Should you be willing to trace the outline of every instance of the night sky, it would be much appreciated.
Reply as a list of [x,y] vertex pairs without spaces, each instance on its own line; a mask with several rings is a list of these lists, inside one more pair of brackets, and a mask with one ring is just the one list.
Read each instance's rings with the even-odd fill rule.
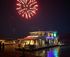
[[63,33],[69,33],[70,31],[70,5],[69,1],[65,0],[67,1],[63,0],[38,0],[39,8],[38,14],[31,18],[31,20],[27,20],[24,18],[23,18],[17,14],[16,7],[16,0],[1,0],[0,3],[0,34],[15,34],[24,35],[24,34],[29,32],[30,31],[35,31],[39,30],[46,31],[57,31]]

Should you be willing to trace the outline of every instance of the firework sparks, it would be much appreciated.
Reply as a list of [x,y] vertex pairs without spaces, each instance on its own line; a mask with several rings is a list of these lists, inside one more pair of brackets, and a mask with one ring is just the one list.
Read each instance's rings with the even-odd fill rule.
[[20,15],[25,18],[28,19],[35,15],[36,15],[36,14],[38,10],[38,5],[36,0],[17,0],[17,5],[16,3],[17,7],[16,10],[18,11],[19,15]]

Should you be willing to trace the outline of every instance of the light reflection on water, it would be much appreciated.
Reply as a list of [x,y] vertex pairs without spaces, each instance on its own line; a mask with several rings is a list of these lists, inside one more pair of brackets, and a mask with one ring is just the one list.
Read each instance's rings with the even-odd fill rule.
[[58,48],[49,49],[49,51],[47,51],[47,56],[45,57],[59,57],[59,53],[60,47],[56,47]]
[[[68,46],[63,46],[52,48],[45,49],[36,51],[29,52],[22,50],[16,50],[12,47],[14,46],[8,46],[6,47],[5,45],[5,50],[4,51],[0,51],[0,56],[3,57],[70,57],[70,45]],[[4,52],[4,53],[3,54],[3,52]]]
[[[57,47],[45,49],[36,51],[29,52],[25,52],[25,50],[23,55],[22,53],[23,56],[21,57],[70,57],[70,46],[64,46],[62,47]],[[18,54],[19,54],[19,53],[18,52]]]
[[47,50],[43,49],[45,50],[34,51],[33,53],[33,51],[28,53],[31,55],[32,55],[40,57],[59,57],[60,47],[54,47],[56,48],[45,49]]

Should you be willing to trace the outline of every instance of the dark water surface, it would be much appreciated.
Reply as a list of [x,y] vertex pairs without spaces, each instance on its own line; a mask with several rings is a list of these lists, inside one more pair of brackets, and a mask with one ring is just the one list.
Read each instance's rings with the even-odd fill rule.
[[65,46],[61,47],[58,47],[46,49],[37,51],[28,52],[24,52],[23,56],[21,57],[70,57],[70,46]]
[[23,52],[18,50],[15,50],[15,46],[13,45],[8,45],[7,47],[6,45],[4,51],[0,51],[0,57],[70,57],[70,46],[66,46],[58,47],[50,48],[41,50],[28,52],[24,51]]

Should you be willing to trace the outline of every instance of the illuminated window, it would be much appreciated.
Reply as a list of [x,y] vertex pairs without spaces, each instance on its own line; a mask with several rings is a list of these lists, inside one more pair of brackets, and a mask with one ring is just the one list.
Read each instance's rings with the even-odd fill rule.
[[26,41],[26,45],[30,44],[29,43],[29,41]]
[[57,35],[56,31],[55,33],[54,31],[54,37],[58,36]]
[[50,37],[53,36],[53,33],[48,33],[49,38]]
[[32,41],[31,39],[30,45],[33,45],[34,43],[33,39]]
[[48,36],[50,36],[50,33],[48,33]]

